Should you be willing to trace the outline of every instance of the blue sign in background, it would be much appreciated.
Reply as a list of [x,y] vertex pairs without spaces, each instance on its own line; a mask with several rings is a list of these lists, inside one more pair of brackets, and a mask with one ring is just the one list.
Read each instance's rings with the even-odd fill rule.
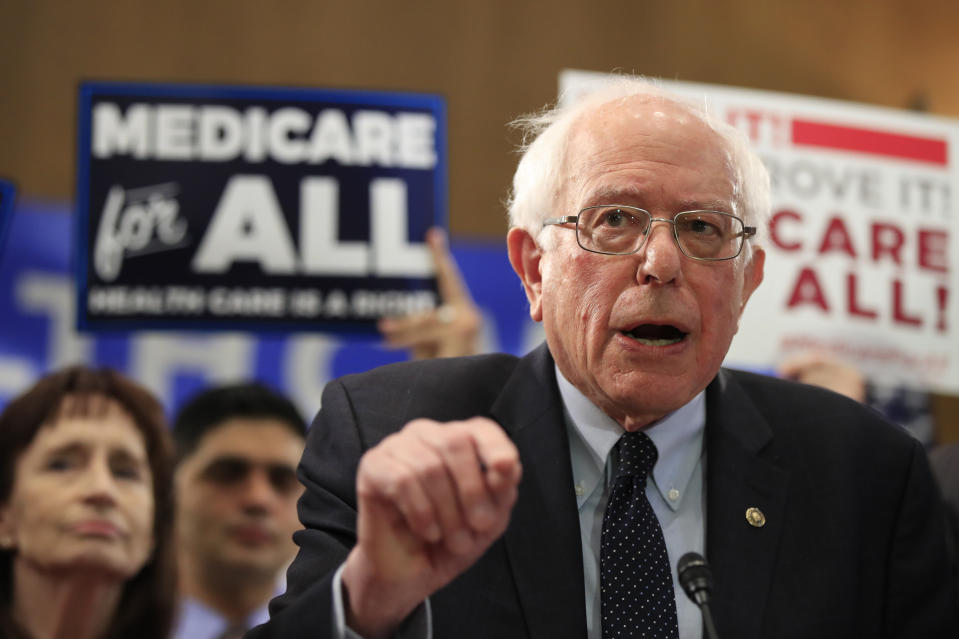
[[[361,277],[304,269],[305,238],[299,236],[300,217],[306,214],[302,186],[318,178],[335,180],[339,242],[371,242],[372,184],[390,179],[404,188],[407,229],[403,242],[421,244],[429,226],[446,226],[448,202],[445,103],[437,95],[309,89],[151,84],[86,83],[80,89],[77,201],[77,303],[80,326],[92,329],[184,328],[201,329],[260,328],[268,321],[280,330],[330,328],[371,332],[377,317],[360,313],[353,304],[345,314],[331,315],[324,310],[303,317],[292,314],[258,316],[241,310],[217,315],[205,301],[202,310],[183,313],[163,308],[112,309],[108,312],[89,302],[88,292],[125,296],[133,289],[161,298],[169,286],[182,287],[205,299],[213,289],[256,292],[281,290],[285,300],[304,290],[321,296],[334,290],[349,298],[357,291],[395,294],[427,290],[429,304],[435,299],[435,283],[429,275],[389,275],[375,272]],[[196,268],[195,257],[231,185],[265,184],[279,211],[256,210],[251,218],[280,218],[296,252],[294,272],[268,273],[252,258],[238,259],[225,273],[203,271]],[[436,126],[431,136],[435,162],[430,166],[412,166],[380,159],[360,159],[361,134],[350,144],[355,161],[283,159],[270,152],[270,147],[294,144],[306,149],[319,136],[321,113],[332,113],[344,128],[332,128],[334,137],[352,130],[359,112],[388,118],[419,114],[430,117]],[[123,252],[119,274],[106,280],[96,266],[98,232],[110,201],[122,208],[114,227],[140,233],[153,222],[127,223],[134,219],[151,220],[153,203],[176,210],[177,225],[187,229],[185,237],[164,243],[158,228],[147,247]],[[257,137],[258,155],[237,151],[221,160],[201,157],[200,110],[211,108],[225,110],[242,127],[240,147],[246,148]],[[315,119],[305,131],[286,131],[279,141],[268,142],[267,124],[252,124],[243,115],[256,110],[265,121],[284,112]],[[95,122],[99,106],[112,113],[113,135],[97,134]],[[160,109],[187,108],[189,114],[171,124],[160,115]],[[394,149],[400,144],[401,125],[390,128],[396,138],[373,146]],[[161,151],[161,137],[178,152]]]
[[[407,358],[406,352],[387,350],[376,337],[346,336],[317,332],[253,332],[118,331],[93,334],[78,332],[75,327],[74,280],[71,262],[71,210],[66,204],[19,201],[11,222],[7,245],[0,258],[0,406],[47,371],[76,362],[114,367],[147,385],[159,395],[172,412],[187,395],[208,384],[255,378],[288,393],[308,418],[317,410],[323,385],[331,378]],[[485,320],[484,350],[523,353],[541,340],[540,326],[529,320],[525,295],[507,260],[504,241],[452,241],[450,246]]]
[[13,209],[15,194],[15,187],[13,183],[7,180],[0,178],[0,254],[2,252]]

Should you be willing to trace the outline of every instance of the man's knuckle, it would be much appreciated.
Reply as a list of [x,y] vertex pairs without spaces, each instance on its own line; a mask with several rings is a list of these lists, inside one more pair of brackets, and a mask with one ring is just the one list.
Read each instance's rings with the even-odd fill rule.
[[447,472],[445,466],[440,460],[436,459],[424,460],[419,469],[419,473],[425,481],[429,482],[431,485],[446,477]]
[[471,438],[468,432],[461,428],[454,428],[448,433],[441,443],[442,448],[449,454],[460,455],[469,451],[472,446]]

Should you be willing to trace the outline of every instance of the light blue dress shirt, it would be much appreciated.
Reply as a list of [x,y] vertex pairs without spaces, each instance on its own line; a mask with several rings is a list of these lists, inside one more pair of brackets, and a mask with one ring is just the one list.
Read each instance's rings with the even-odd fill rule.
[[[217,639],[228,627],[228,620],[218,612],[208,607],[197,600],[186,597],[181,600],[177,621],[174,628],[172,639]],[[250,628],[266,622],[269,617],[267,606],[265,605],[247,617],[246,627]]]
[[[703,553],[705,526],[703,484],[703,449],[705,418],[705,397],[703,391],[689,403],[643,430],[657,446],[658,460],[647,482],[646,495],[663,529],[673,579],[679,626],[680,639],[698,639],[702,637],[702,622],[700,610],[684,593],[677,580],[676,561],[688,551]],[[565,411],[570,448],[573,479],[579,514],[583,556],[588,638],[601,639],[600,568],[600,546],[602,526],[613,471],[616,465],[614,446],[625,431],[620,425],[604,413],[563,377],[557,367],[556,376]]]

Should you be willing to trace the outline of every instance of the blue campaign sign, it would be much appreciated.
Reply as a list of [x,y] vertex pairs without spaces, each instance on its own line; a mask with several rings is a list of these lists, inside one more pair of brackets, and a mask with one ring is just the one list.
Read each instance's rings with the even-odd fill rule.
[[[110,366],[143,383],[161,398],[171,412],[186,396],[210,384],[255,378],[276,388],[293,398],[305,416],[311,417],[319,407],[320,395],[327,380],[407,358],[406,352],[384,349],[379,338],[360,334],[340,335],[310,331],[271,332],[241,331],[117,331],[93,333],[75,330],[74,268],[71,259],[71,208],[66,204],[37,203],[20,199],[11,222],[6,251],[0,254],[0,386],[0,408],[40,376],[52,370],[73,363]],[[483,350],[524,353],[542,340],[542,331],[529,318],[524,292],[509,265],[503,241],[453,241],[450,247],[484,319]]]
[[7,180],[0,178],[0,255],[2,255],[7,232],[12,215],[15,192],[15,187],[13,183]]
[[445,103],[437,95],[308,89],[150,84],[86,83],[80,87],[79,116],[76,255],[78,326],[91,330],[146,328],[371,330],[377,318],[430,308],[437,304],[433,267],[423,239],[429,226],[446,224],[448,194]]

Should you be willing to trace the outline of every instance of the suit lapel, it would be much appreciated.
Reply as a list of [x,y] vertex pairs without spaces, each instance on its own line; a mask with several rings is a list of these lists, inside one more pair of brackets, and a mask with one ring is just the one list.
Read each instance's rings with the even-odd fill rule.
[[[760,628],[773,578],[773,570],[784,519],[788,474],[777,463],[770,426],[754,407],[748,396],[728,371],[721,371],[707,390],[707,470],[706,550],[714,575],[713,610],[720,636],[760,639]],[[765,521],[760,522],[756,512],[752,524],[746,519],[749,508],[759,509]]]
[[[552,360],[545,345],[523,358],[491,409],[491,416],[509,433],[520,452],[524,473],[517,504],[503,540],[531,639],[577,636],[585,637],[585,618],[582,549],[562,404],[556,385]],[[784,518],[789,475],[777,463],[772,430],[730,373],[722,370],[707,390],[706,461],[707,521],[706,550],[714,575],[713,612],[721,636],[733,636],[743,639],[761,639],[760,632]],[[766,519],[760,528],[750,524],[745,516],[748,508],[758,508]]]
[[492,408],[491,416],[505,428],[518,448],[523,466],[523,477],[510,524],[504,536],[508,557],[531,639],[552,639],[556,637],[585,636],[585,592],[583,580],[582,549],[570,461],[570,454],[560,398],[553,371],[553,362],[544,344],[523,358]]

